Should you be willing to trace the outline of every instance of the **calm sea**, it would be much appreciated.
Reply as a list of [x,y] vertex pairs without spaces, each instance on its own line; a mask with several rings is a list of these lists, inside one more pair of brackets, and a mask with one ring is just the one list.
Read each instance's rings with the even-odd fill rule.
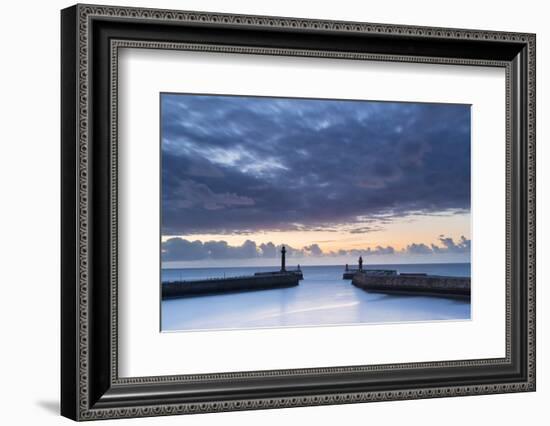
[[[212,295],[161,301],[161,330],[166,331],[292,327],[415,321],[464,320],[470,319],[470,301],[420,296],[391,295],[370,293],[351,285],[351,280],[342,280],[343,266],[302,266],[304,278],[297,287],[220,295]],[[162,282],[209,278],[251,275],[255,272],[276,270],[274,267],[230,267],[224,268],[206,268],[162,269]],[[368,265],[368,269],[394,269],[400,272],[422,272],[434,275],[470,277],[470,263],[444,264]]]

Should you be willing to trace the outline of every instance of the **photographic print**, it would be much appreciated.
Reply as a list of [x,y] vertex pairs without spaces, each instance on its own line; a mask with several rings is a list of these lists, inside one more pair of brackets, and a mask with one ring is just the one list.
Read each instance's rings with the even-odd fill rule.
[[77,4],[61,12],[61,347],[61,415],[76,421],[499,394],[536,391],[536,37],[534,33],[357,22]]
[[470,105],[456,104],[175,93],[160,93],[161,205],[160,255],[161,331],[180,331],[298,327],[470,319],[471,267],[471,128]]

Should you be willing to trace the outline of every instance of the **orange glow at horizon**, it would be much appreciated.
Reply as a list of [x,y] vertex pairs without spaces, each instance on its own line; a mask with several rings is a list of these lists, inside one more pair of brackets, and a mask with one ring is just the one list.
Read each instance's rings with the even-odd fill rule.
[[271,242],[276,245],[285,244],[297,249],[303,249],[306,245],[317,244],[326,253],[342,250],[375,248],[377,246],[390,246],[397,250],[405,249],[409,244],[415,243],[434,244],[438,245],[440,235],[453,238],[456,242],[462,236],[471,239],[471,216],[468,212],[459,214],[407,216],[403,218],[393,219],[390,223],[377,225],[379,230],[363,233],[356,233],[350,232],[350,226],[343,230],[321,230],[309,231],[305,230],[289,231],[260,231],[249,234],[204,234],[182,235],[162,235],[162,242],[174,237],[180,237],[192,241],[198,240],[203,242],[210,241],[225,241],[232,246],[240,246],[247,240],[251,240],[259,244]]

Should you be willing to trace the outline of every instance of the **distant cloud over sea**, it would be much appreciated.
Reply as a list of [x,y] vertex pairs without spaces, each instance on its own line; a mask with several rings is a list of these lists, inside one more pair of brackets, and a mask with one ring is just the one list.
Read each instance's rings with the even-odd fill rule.
[[[278,259],[280,255],[281,245],[276,245],[270,242],[258,244],[251,240],[246,240],[243,244],[235,246],[230,245],[225,241],[209,241],[203,242],[198,240],[192,241],[184,238],[174,237],[162,242],[162,260],[166,262],[238,259]],[[329,257],[348,257],[354,261],[359,255],[367,258],[374,256],[417,255],[427,255],[458,254],[469,255],[471,241],[462,236],[457,242],[448,237],[440,236],[438,244],[411,243],[399,251],[390,246],[377,246],[372,248],[330,251],[323,251],[318,244],[312,244],[300,249],[294,248],[289,245],[285,245],[287,252],[287,257],[295,259]]]

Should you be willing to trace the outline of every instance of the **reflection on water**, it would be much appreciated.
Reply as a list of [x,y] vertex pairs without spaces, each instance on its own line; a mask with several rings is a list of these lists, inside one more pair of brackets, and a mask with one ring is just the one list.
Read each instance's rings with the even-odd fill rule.
[[[387,295],[367,292],[352,286],[350,280],[342,280],[342,266],[308,266],[302,267],[304,278],[297,287],[220,295],[213,295],[162,301],[161,326],[162,331],[221,329],[232,329],[301,326],[334,325],[413,321],[459,320],[470,319],[470,302],[464,300],[417,296]],[[188,280],[211,277],[249,275],[256,271],[269,270],[274,268],[250,268],[202,269],[163,269],[162,276],[163,281]],[[438,265],[384,265],[382,269],[397,269],[401,272],[425,272],[438,275],[470,276],[470,264]]]

